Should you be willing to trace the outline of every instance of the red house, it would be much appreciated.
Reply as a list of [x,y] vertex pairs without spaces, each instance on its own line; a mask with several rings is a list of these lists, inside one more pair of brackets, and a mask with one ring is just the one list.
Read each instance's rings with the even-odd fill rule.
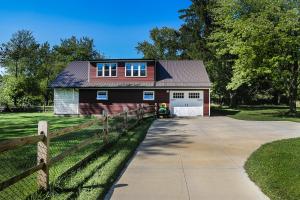
[[123,111],[124,108],[133,109],[142,104],[147,105],[152,105],[156,103],[167,103],[173,115],[182,116],[210,116],[210,90],[211,84],[204,65],[202,61],[180,60],[129,59],[104,59],[93,61],[78,61],[70,63],[57,77],[50,86],[54,89],[54,110],[55,114],[66,114],[97,115],[102,114],[102,110],[106,110],[110,113],[117,113]]

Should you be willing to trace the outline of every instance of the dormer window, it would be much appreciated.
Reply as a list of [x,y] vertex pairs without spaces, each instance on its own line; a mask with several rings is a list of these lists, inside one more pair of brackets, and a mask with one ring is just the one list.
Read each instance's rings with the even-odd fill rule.
[[126,67],[125,74],[126,77],[146,77],[147,75],[147,67],[146,63],[126,63],[125,66]]
[[117,64],[115,63],[98,63],[97,66],[97,76],[100,77],[116,77],[117,75]]

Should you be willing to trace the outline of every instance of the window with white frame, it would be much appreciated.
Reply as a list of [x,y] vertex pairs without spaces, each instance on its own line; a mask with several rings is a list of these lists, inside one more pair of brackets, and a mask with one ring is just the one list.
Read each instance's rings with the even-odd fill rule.
[[154,100],[155,99],[155,95],[154,91],[144,91],[143,94],[143,100]]
[[176,99],[183,99],[184,97],[184,93],[182,92],[174,92],[173,94],[173,98]]
[[146,63],[126,63],[125,65],[126,69],[125,72],[125,76],[130,77],[146,77],[147,75],[147,67]]
[[108,100],[108,92],[106,91],[97,91],[97,100]]
[[117,75],[117,64],[115,63],[98,63],[97,66],[97,76],[102,77],[116,77]]
[[193,92],[189,93],[189,98],[192,99],[199,99],[200,97],[200,93],[196,92]]

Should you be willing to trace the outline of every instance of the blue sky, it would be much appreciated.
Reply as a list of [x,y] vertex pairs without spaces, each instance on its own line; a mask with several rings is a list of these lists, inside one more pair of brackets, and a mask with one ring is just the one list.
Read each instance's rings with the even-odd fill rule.
[[51,45],[59,43],[60,38],[66,38],[74,35],[78,37],[87,36],[94,39],[96,48],[110,58],[131,58],[142,57],[136,53],[135,48],[137,42],[149,39],[149,30],[154,27],[168,26],[169,27],[178,28],[182,22],[179,18],[177,10],[187,8],[190,4],[190,0],[97,0],[75,0],[71,1],[63,0],[28,0],[24,1],[16,0],[0,0],[0,43],[8,41],[12,34],[18,30],[23,29],[30,29],[39,42],[49,41]]

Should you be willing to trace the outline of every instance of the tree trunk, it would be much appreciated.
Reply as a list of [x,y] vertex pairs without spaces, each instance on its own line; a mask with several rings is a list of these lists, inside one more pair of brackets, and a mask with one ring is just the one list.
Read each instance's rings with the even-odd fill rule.
[[236,108],[237,107],[236,100],[236,96],[235,92],[232,91],[229,93],[230,97],[230,101],[229,106],[233,108]]
[[281,103],[281,96],[282,95],[278,94],[277,99],[277,105],[280,105]]
[[18,59],[15,64],[15,78],[18,78]]
[[298,61],[294,61],[294,63],[292,67],[291,74],[291,80],[289,90],[289,113],[294,115],[295,113],[296,115],[296,104],[297,96],[298,84],[299,66]]

